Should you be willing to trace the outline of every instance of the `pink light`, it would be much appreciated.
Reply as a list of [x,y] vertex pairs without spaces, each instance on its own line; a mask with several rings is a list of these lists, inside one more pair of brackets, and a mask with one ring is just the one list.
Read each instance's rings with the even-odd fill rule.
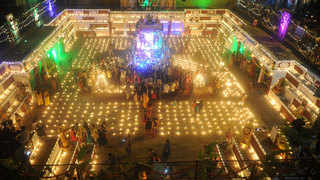
[[281,40],[285,37],[289,23],[290,23],[290,19],[291,15],[288,12],[284,11],[281,16],[281,18],[280,22],[278,35]]

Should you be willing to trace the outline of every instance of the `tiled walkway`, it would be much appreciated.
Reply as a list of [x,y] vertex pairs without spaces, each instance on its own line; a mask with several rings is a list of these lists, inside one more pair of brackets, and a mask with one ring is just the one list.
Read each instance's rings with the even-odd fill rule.
[[[262,91],[262,90],[256,87],[253,87],[248,94],[248,96],[247,103],[251,110],[264,125],[264,126],[270,130],[273,126],[277,125],[281,125],[285,123],[285,120],[280,116],[280,112],[276,111],[268,101],[265,97],[265,95]],[[249,84],[248,79],[245,73],[240,71],[239,70],[234,68],[233,70],[232,68],[232,72],[237,78],[241,84],[246,90],[248,93]]]

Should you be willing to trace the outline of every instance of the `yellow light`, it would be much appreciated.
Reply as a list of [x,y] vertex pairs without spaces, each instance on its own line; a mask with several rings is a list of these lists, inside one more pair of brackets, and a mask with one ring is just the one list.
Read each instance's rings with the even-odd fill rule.
[[241,147],[242,149],[246,149],[247,147],[247,145],[243,143],[242,142]]

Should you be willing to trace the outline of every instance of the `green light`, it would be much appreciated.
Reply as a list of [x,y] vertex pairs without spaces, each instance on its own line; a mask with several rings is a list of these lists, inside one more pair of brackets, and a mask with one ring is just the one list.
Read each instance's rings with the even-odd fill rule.
[[176,7],[191,8],[199,8],[203,9],[210,8],[225,8],[232,3],[233,0],[218,0],[220,1],[214,0],[175,0],[176,2]]
[[238,49],[238,42],[236,37],[233,37],[232,44],[232,53],[236,53]]
[[30,73],[30,84],[32,89],[35,90],[36,85],[36,81],[34,75],[34,70],[31,70]]
[[38,0],[27,0],[27,3],[31,6],[35,5],[37,2],[38,4]]
[[34,8],[33,14],[35,21],[38,21],[39,20],[39,16],[37,8]]
[[57,43],[58,53],[60,56],[61,58],[63,56],[65,52],[64,53],[64,48],[62,40],[59,40],[58,45]]
[[240,45],[240,50],[239,50],[242,55],[244,54],[244,49],[245,51],[244,44],[242,41]]
[[252,57],[252,54],[250,50],[249,49],[245,49],[244,54],[247,60],[250,61]]
[[18,31],[17,30],[13,30],[12,32],[17,39],[18,36]]
[[147,0],[145,0],[143,3],[142,7],[147,7],[149,5],[149,1]]
[[60,68],[68,67],[70,63],[69,61],[68,63],[68,57],[65,51],[64,46],[62,39],[60,39],[47,53],[47,57],[51,60]]
[[64,53],[62,49],[61,49],[62,47],[60,42],[58,42],[58,43],[53,46],[55,47],[53,47],[49,50],[47,56],[49,57],[47,58],[52,58],[56,64],[63,59],[64,55],[61,55]]
[[[42,68],[42,62],[40,60],[38,64],[39,69],[38,73],[41,74]],[[41,77],[41,76],[40,75],[40,77]]]
[[205,8],[209,8],[207,7],[212,6],[213,1],[211,0],[196,0],[195,2],[194,0],[194,4],[196,7]]
[[53,58],[56,60],[57,58],[56,50],[54,48],[52,51]]

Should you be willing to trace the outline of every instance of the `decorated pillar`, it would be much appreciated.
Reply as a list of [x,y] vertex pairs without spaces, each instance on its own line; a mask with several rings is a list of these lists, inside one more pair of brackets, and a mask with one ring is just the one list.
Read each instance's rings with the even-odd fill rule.
[[161,0],[160,3],[160,8],[163,9],[166,7],[166,0]]
[[243,138],[242,142],[248,146],[250,145],[250,143],[251,137],[253,133],[253,129],[250,127],[247,126],[243,128]]
[[125,20],[124,25],[124,29],[123,33],[126,37],[128,34],[128,22],[129,21]]
[[126,0],[120,0],[120,7],[123,8],[124,8],[124,1]]
[[172,24],[172,17],[170,17],[170,19],[168,27],[168,36],[172,35],[171,34]]
[[232,53],[230,58],[229,67],[231,68],[233,65],[233,61],[234,63],[236,56],[235,58],[236,55]]
[[191,31],[189,25],[188,27],[187,25],[184,33],[187,38],[187,39],[184,44],[183,47],[182,51],[184,52],[182,53],[186,53],[188,49],[188,45],[190,41],[189,38],[191,34]]
[[110,19],[109,22],[109,36],[112,36],[112,23]]
[[226,133],[226,142],[230,144],[232,143],[232,140],[233,134],[231,129],[229,129]]
[[256,79],[255,77],[256,73],[255,75],[256,71],[256,59],[253,57],[250,64],[248,71],[249,75],[252,79],[254,82]]
[[262,65],[258,78],[257,82],[260,83],[261,83],[264,76],[265,68],[265,67],[266,66]]
[[62,129],[62,131],[59,135],[60,141],[61,139],[62,148],[67,148],[69,146],[69,142],[65,135],[65,133]]
[[167,0],[167,8],[170,9],[175,9],[176,1],[177,0]]
[[271,73],[267,75],[269,76],[268,79],[269,77],[267,84],[266,90],[266,94],[270,94],[269,93],[271,86],[272,80],[273,76],[272,78],[272,73],[270,72]]
[[132,30],[131,25],[132,24],[128,23],[129,32],[130,36],[132,34]]

